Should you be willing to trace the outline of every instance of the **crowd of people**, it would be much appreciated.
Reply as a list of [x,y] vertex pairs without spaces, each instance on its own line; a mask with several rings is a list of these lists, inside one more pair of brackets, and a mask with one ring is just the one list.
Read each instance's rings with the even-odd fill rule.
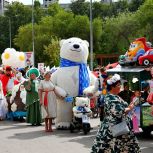
[[[110,152],[119,153],[139,153],[140,150],[137,139],[134,133],[132,121],[134,121],[134,118],[130,117],[129,114],[133,110],[136,105],[140,104],[140,100],[142,101],[146,101],[148,97],[149,93],[149,83],[144,83],[142,87],[143,91],[142,93],[136,90],[134,92],[129,89],[129,85],[127,81],[123,81],[123,88],[121,92],[121,80],[120,75],[116,74],[112,76],[107,76],[104,68],[100,68],[102,69],[98,69],[99,73],[98,75],[103,78],[102,84],[103,85],[99,86],[101,93],[98,99],[98,104],[100,112],[100,127],[96,136],[94,143],[92,147],[92,153],[106,153]],[[51,80],[52,75],[51,71],[46,71],[40,78],[40,73],[37,68],[23,69],[14,69],[9,66],[5,67],[0,69],[0,120],[8,119],[9,113],[13,111],[12,105],[13,105],[12,95],[14,94],[9,92],[13,92],[14,86],[19,85],[20,89],[26,93],[26,97],[25,104],[21,99],[22,105],[18,104],[16,109],[22,110],[26,111],[26,122],[31,124],[33,126],[40,126],[43,120],[45,123],[45,132],[53,132],[52,123],[53,119],[55,119],[57,115],[57,110],[56,97],[55,86]],[[125,120],[130,132],[114,137],[114,136],[111,130],[112,126],[117,124]],[[45,115],[41,112],[44,110]],[[137,128],[138,131],[138,125]]]
[[[103,79],[103,87],[101,91],[102,94],[99,96],[97,100],[100,111],[100,127],[98,131],[92,147],[92,153],[107,153],[111,152],[118,153],[131,153],[135,152],[136,153],[141,152],[138,143],[138,141],[135,135],[136,133],[140,133],[140,125],[139,123],[140,121],[136,113],[136,107],[146,102],[152,104],[153,104],[152,82],[152,78],[151,80],[143,81],[141,83],[141,89],[137,88],[135,90],[131,90],[129,86],[129,82],[133,80],[123,80],[120,76],[116,74],[112,76],[107,76],[103,68],[104,67],[94,70],[98,71]],[[125,133],[118,136],[114,136],[112,130],[113,132],[112,127],[115,125],[121,124],[123,120],[125,120],[128,128],[129,130],[125,135]],[[153,69],[151,67],[150,71],[153,79],[152,71],[153,73]]]
[[[33,126],[40,126],[43,120],[45,121],[45,131],[48,132],[52,132],[52,121],[56,116],[56,99],[55,90],[54,92],[55,87],[53,83],[51,81],[51,71],[47,71],[44,73],[40,73],[38,69],[37,68],[21,69],[14,69],[9,66],[7,66],[0,69],[0,120],[11,119],[12,112],[16,112],[17,111],[21,113],[22,112],[26,112],[26,115],[22,116],[22,114],[18,119],[23,121],[25,116],[26,116],[26,122],[31,124]],[[44,117],[42,114],[42,106],[46,114],[45,115]],[[23,92],[26,94],[21,95],[21,92]]]

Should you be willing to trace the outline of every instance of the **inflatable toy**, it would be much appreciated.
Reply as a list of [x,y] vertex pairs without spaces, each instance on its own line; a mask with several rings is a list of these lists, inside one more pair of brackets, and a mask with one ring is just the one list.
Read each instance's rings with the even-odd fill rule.
[[119,63],[121,66],[128,65],[135,65],[133,64],[138,63],[139,58],[145,54],[148,50],[153,49],[153,47],[152,49],[150,44],[149,46],[149,44],[143,36],[142,38],[138,38],[133,42],[131,44],[128,50],[125,54],[126,55],[121,55],[119,58]]

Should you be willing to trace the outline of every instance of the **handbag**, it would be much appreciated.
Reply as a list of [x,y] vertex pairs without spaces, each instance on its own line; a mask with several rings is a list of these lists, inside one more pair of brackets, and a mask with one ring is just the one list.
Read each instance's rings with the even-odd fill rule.
[[111,126],[111,129],[113,137],[122,136],[120,135],[128,134],[130,131],[128,126],[125,120],[123,120],[123,121],[115,125]]

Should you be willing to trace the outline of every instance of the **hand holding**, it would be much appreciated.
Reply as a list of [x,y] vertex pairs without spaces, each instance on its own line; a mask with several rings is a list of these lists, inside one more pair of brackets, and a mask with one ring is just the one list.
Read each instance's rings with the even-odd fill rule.
[[125,108],[125,113],[127,114],[131,111],[129,107]]

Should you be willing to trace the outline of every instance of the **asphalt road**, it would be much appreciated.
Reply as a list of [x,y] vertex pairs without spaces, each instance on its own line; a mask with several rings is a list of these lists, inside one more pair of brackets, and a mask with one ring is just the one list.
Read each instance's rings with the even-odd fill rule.
[[[14,122],[8,121],[1,121],[0,124],[0,153],[89,153],[94,139],[98,128],[99,120],[100,119],[91,119],[91,124],[93,128],[89,134],[85,135],[81,132],[79,133],[71,133],[67,130],[68,131],[61,131],[54,129],[54,133],[46,133],[44,130],[44,125],[36,127],[34,127],[25,123]],[[153,136],[149,138],[144,138],[140,135],[138,135],[138,138],[142,152],[143,153],[153,153]]]

